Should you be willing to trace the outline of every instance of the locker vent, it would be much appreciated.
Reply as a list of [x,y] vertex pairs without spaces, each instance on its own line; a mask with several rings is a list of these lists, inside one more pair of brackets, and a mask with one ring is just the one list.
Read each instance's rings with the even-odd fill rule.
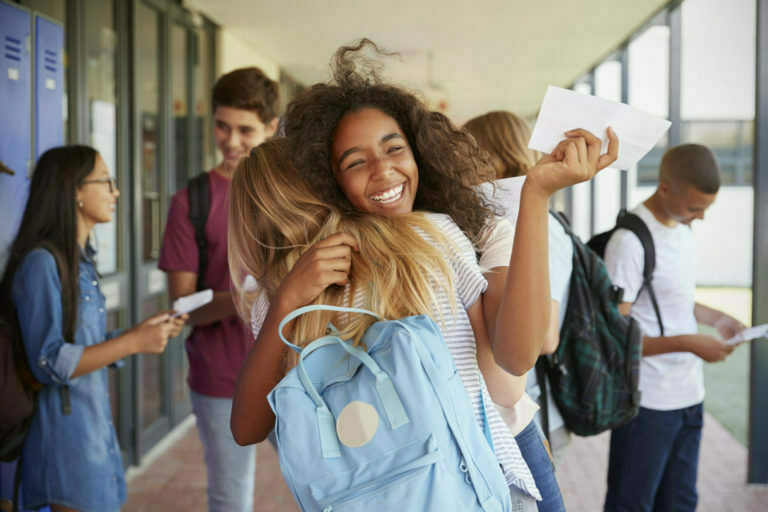
[[6,35],[5,40],[4,49],[6,58],[17,62],[21,62],[21,54],[22,42],[18,39]]
[[58,62],[57,53],[48,49],[44,49],[44,68],[52,73],[56,73],[58,69]]

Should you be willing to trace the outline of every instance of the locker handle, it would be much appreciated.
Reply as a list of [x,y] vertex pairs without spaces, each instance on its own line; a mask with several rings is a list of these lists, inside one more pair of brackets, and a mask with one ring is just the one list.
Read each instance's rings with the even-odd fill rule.
[[6,166],[4,162],[0,162],[0,172],[8,174],[12,176],[15,175],[15,172]]

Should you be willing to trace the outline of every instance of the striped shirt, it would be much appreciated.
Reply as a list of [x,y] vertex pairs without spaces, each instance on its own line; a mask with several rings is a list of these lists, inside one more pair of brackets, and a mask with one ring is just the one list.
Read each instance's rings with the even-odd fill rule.
[[[541,501],[541,497],[528,467],[511,432],[492,404],[492,400],[478,366],[474,333],[466,311],[481,296],[488,284],[480,271],[475,256],[474,248],[465,235],[447,215],[428,213],[427,217],[452,241],[455,247],[450,263],[455,275],[455,296],[453,301],[440,289],[436,293],[437,304],[433,317],[440,327],[446,344],[452,355],[465,388],[470,398],[476,419],[481,429],[483,428],[483,399],[487,416],[495,453],[504,473],[508,485],[513,485]],[[251,321],[254,337],[257,336],[267,312],[269,304],[263,293],[251,309]],[[352,303],[361,308],[364,302],[364,289],[360,287]],[[453,312],[452,304],[457,304]]]

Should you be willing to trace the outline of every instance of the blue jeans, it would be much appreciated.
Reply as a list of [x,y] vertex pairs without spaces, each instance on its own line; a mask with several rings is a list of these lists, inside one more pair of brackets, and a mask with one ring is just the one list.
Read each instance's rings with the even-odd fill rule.
[[191,391],[191,401],[204,451],[204,457],[207,470],[208,492],[208,511],[213,512],[252,512],[255,481],[256,457],[256,446],[241,447],[234,440],[229,426],[233,399],[205,396]]
[[537,502],[538,512],[564,512],[565,508],[558,484],[555,478],[553,465],[534,421],[531,421],[527,427],[515,437],[523,457],[531,472],[537,487],[542,497],[542,501]]
[[608,489],[604,511],[635,511],[656,512],[669,511],[682,512],[695,510],[697,502],[696,480],[703,416],[702,403],[681,409],[664,411],[641,408],[638,416],[627,424],[612,431],[610,447],[608,478]]

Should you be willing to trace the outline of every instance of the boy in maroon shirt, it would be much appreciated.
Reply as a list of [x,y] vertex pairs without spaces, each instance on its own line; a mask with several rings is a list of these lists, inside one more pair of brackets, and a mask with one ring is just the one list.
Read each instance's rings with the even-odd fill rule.
[[[210,512],[252,511],[256,457],[255,446],[241,447],[234,442],[229,425],[234,388],[240,366],[246,355],[247,337],[252,336],[237,315],[230,290],[230,275],[227,262],[227,230],[229,203],[229,187],[233,173],[241,157],[273,135],[277,127],[278,85],[256,67],[235,70],[220,77],[212,90],[212,105],[214,117],[214,136],[223,160],[209,172],[210,208],[205,230],[207,245],[207,264],[204,277],[205,287],[215,291],[212,302],[190,313],[189,323],[194,329],[185,344],[190,365],[188,381],[193,411],[196,417],[208,473],[208,499]],[[194,293],[197,287],[199,260],[194,227],[190,220],[188,191],[186,187],[172,197],[158,267],[166,272],[171,300]]]

